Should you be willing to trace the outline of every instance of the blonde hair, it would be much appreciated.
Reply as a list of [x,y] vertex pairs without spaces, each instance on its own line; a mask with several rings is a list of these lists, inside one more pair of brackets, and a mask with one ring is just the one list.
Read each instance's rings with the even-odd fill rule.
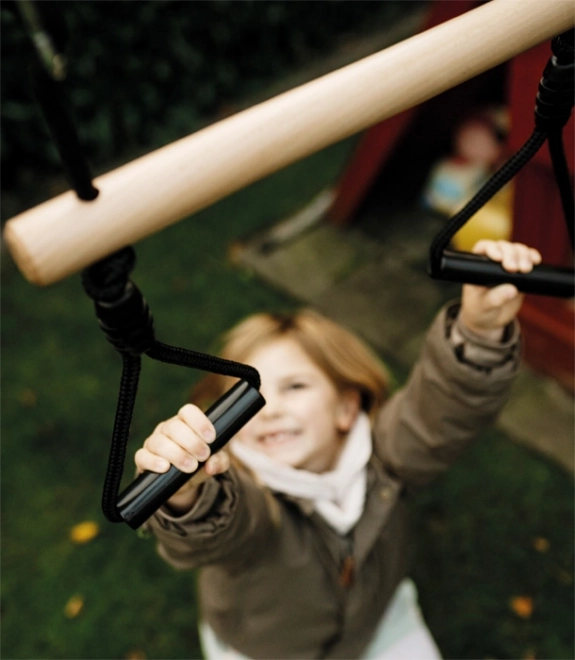
[[[292,314],[259,313],[246,318],[225,335],[223,346],[220,352],[221,357],[238,362],[245,363],[254,351],[276,339],[291,338],[328,377],[340,393],[349,389],[359,391],[362,409],[372,417],[387,397],[389,384],[387,371],[375,353],[361,340],[351,332],[313,310],[305,309]],[[210,374],[201,381],[192,392],[192,402],[201,404],[213,401],[229,388],[233,382],[231,378]]]

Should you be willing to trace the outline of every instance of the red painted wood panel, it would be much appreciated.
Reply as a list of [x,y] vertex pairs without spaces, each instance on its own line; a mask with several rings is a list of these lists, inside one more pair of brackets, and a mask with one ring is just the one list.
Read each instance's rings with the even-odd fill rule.
[[[327,215],[329,221],[341,225],[349,223],[384,165],[417,119],[425,112],[434,113],[440,107],[453,113],[453,105],[465,106],[465,95],[473,102],[473,80],[428,102],[379,124],[366,132],[339,182],[335,200]],[[545,145],[515,179],[513,219],[513,239],[535,246],[540,250],[546,263],[570,267],[574,262],[548,150]],[[575,390],[575,317],[573,301],[535,296],[527,296],[520,315],[525,343],[525,359],[533,368],[556,379],[569,390]],[[550,41],[519,55],[506,65],[507,99],[511,116],[511,129],[508,141],[509,153],[513,153],[522,146],[534,129],[534,106],[539,80],[551,53]],[[432,4],[425,29],[444,22],[476,6],[477,0],[437,1]],[[572,175],[574,170],[575,149],[573,116],[563,132],[567,158]]]
[[[572,267],[573,255],[547,146],[545,144],[532,160],[520,171],[515,180],[513,239],[537,247],[546,263]],[[525,343],[525,360],[536,370],[553,377],[571,391],[575,390],[575,318],[573,301],[528,295],[520,313]],[[547,42],[521,54],[509,64],[509,102],[512,122],[509,143],[513,152],[519,149],[534,129],[534,115],[533,111],[537,87],[544,68],[551,55],[551,43]],[[574,121],[572,116],[564,131],[565,151],[570,171],[573,176],[575,154]]]
[[[326,215],[329,222],[341,226],[349,223],[375,180],[382,166],[391,155],[394,149],[411,124],[415,116],[420,110],[422,106],[409,109],[378,124],[365,132],[338,184],[334,200]],[[422,31],[435,27],[471,9],[479,4],[478,0],[439,0],[432,3]]]
[[410,109],[376,125],[365,133],[340,179],[334,200],[327,214],[328,221],[337,226],[342,226],[348,224],[375,180],[382,166],[389,157],[411,122],[416,110]]

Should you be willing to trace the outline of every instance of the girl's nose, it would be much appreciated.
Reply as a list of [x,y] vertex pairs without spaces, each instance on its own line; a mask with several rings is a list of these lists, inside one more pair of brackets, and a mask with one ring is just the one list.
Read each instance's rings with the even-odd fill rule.
[[282,409],[281,400],[277,395],[272,392],[267,391],[267,392],[262,389],[261,392],[266,402],[263,408],[259,411],[258,415],[265,419],[277,417],[281,414]]

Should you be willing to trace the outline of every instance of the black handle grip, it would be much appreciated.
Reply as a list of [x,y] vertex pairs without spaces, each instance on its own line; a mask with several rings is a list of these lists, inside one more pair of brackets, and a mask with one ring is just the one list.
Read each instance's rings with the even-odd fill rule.
[[[121,516],[130,527],[136,529],[141,525],[196,473],[205,464],[201,462],[194,473],[183,473],[172,465],[167,473],[144,472],[131,483],[119,496],[117,505]],[[256,388],[242,379],[205,412],[216,429],[216,438],[211,444],[212,453],[219,451],[265,404],[265,400]]]
[[573,269],[541,265],[535,266],[530,273],[511,272],[507,271],[498,263],[482,255],[446,250],[442,255],[439,268],[433,269],[431,276],[436,279],[486,286],[493,286],[505,283],[510,283],[516,286],[518,290],[525,293],[568,298],[575,296],[575,273]]

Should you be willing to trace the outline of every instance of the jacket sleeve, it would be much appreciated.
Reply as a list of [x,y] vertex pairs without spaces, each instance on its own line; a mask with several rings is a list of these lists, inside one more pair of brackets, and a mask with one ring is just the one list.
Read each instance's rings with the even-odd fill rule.
[[257,555],[257,548],[264,544],[268,547],[276,541],[279,524],[279,506],[268,490],[257,485],[252,478],[232,466],[226,473],[210,479],[204,483],[199,499],[191,510],[182,516],[173,516],[165,506],[157,512],[145,523],[145,531],[152,533],[157,538],[159,554],[170,564],[179,569],[191,569],[217,563],[226,565],[230,571],[241,570]]
[[422,486],[449,467],[474,438],[493,424],[509,397],[511,386],[518,368],[520,353],[520,331],[516,321],[507,328],[503,342],[494,342],[485,340],[465,329],[457,320],[459,304],[452,304],[442,310],[427,333],[419,360],[414,367],[404,388],[397,392],[381,410],[374,424],[374,437],[375,449],[389,471],[408,485]]

